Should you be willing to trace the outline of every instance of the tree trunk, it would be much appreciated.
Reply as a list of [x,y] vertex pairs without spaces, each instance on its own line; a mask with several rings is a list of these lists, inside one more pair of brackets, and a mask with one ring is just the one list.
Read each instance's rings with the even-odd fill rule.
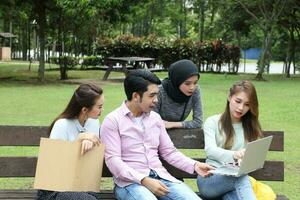
[[290,74],[291,58],[291,41],[289,38],[287,53],[286,57],[285,62],[284,72],[286,77],[289,78],[290,78]]
[[22,59],[23,61],[27,60],[27,52],[28,48],[27,45],[28,25],[29,27],[28,23],[23,24],[25,25],[21,25],[21,38],[20,36],[21,40],[18,42],[22,44],[21,46],[22,52]]
[[31,61],[31,31],[30,22],[28,22],[28,30],[27,41],[28,49],[27,60]]
[[37,18],[37,24],[38,24],[37,28],[39,39],[39,51],[40,49],[39,58],[38,79],[41,82],[43,82],[45,78],[44,76],[45,66],[44,49],[45,51],[45,35],[46,17],[46,12],[45,14],[46,9],[45,6],[44,1],[36,0],[35,2],[36,6]]
[[297,73],[296,72],[296,59],[294,54],[293,61],[293,74]]
[[289,37],[287,52],[286,61],[287,65],[286,63],[285,76],[288,78],[290,78],[290,70],[291,64],[293,61],[295,57],[295,48],[296,44],[294,34],[294,28],[293,28],[289,31],[290,33],[290,39]]
[[147,10],[147,12],[145,16],[144,15],[143,25],[143,29],[142,36],[148,36],[151,31],[153,17],[153,13],[154,11],[153,5],[151,5],[149,10]]
[[187,30],[186,26],[187,22],[187,11],[186,2],[187,1],[183,0],[182,5],[183,3],[183,11],[184,15],[183,26],[183,32],[182,36],[185,38],[187,35]]
[[50,57],[57,57],[56,52],[56,40],[54,40],[52,44],[52,49],[51,52],[52,50]]
[[187,12],[186,14],[185,0],[181,0],[179,1],[180,5],[180,13],[183,13],[184,14],[184,18],[183,20],[181,16],[180,16],[178,24],[179,26],[179,34],[180,38],[184,38],[186,36],[186,32],[185,28],[186,24],[186,18]]
[[268,64],[268,60],[270,55],[270,51],[272,36],[272,28],[268,29],[266,28],[264,31],[264,40],[262,50],[258,63],[258,72],[256,76],[256,79],[259,80],[264,80],[263,75],[263,74],[265,70],[266,65]]
[[236,31],[236,38],[238,47],[241,47],[241,32],[240,31]]
[[57,42],[59,46],[59,62],[60,74],[60,78],[61,80],[65,80],[67,79],[67,75],[66,66],[64,65],[65,61],[65,58],[63,56],[63,43],[62,38],[63,38],[62,34],[63,30],[62,31],[63,23],[63,15],[61,9],[59,12],[60,18],[59,16],[58,27],[58,42]]
[[199,39],[202,43],[203,39],[204,31],[205,15],[205,0],[200,0],[199,3]]

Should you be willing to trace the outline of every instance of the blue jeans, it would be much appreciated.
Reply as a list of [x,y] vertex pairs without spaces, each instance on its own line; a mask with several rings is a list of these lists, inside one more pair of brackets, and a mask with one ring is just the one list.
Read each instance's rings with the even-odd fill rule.
[[161,179],[152,169],[149,176],[149,177],[158,179],[168,187],[169,191],[165,196],[159,197],[156,196],[149,190],[144,186],[140,184],[134,183],[124,187],[120,187],[116,185],[114,189],[115,195],[118,200],[158,200],[156,199],[163,200],[201,200],[194,191],[191,190],[184,182],[176,183],[163,179]]
[[214,198],[219,196],[223,196],[223,200],[256,200],[256,199],[249,177],[247,175],[239,177],[227,176],[217,175],[213,175],[205,178],[198,176],[197,181],[199,191],[201,195],[205,198]]

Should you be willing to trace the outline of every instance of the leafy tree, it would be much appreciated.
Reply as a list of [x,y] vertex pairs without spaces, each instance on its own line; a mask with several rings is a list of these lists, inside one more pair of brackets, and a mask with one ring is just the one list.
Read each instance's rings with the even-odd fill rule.
[[[279,27],[281,30],[287,34],[283,34],[284,36],[288,36],[281,40],[281,43],[285,44],[286,54],[284,64],[284,70],[286,77],[290,77],[290,69],[292,62],[294,66],[294,70],[296,67],[296,53],[297,43],[298,43],[298,47],[299,49],[300,33],[300,2],[295,0],[289,0],[283,12],[283,14],[279,19],[278,23]],[[297,41],[296,37],[298,34],[298,41]]]
[[268,65],[270,60],[271,52],[271,44],[273,37],[275,26],[282,12],[286,5],[287,0],[260,0],[256,1],[244,0],[234,0],[242,6],[246,12],[250,14],[256,23],[263,33],[264,39],[262,45],[262,50],[258,64],[258,72],[255,79],[263,80],[263,74],[265,70],[266,65]]
[[223,1],[223,5],[220,5],[219,13],[220,17],[216,20],[215,27],[216,31],[219,32],[220,37],[223,41],[228,42],[233,42],[237,44],[238,46],[242,46],[242,36],[250,37],[249,36],[249,34],[252,21],[250,17],[250,20],[248,15],[239,4],[233,3],[230,1]]

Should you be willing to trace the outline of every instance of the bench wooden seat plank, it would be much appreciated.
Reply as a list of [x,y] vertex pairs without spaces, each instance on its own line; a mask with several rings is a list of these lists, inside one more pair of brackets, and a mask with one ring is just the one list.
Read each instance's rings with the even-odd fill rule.
[[[35,198],[36,196],[37,191],[35,190],[1,190],[0,195],[0,199],[19,200],[31,200]],[[113,195],[112,191],[101,191],[101,200],[115,200],[114,193]],[[288,198],[283,195],[277,195],[277,196],[276,200],[288,200]],[[215,200],[217,200],[216,198]]]
[[[2,190],[0,193],[0,199],[16,199],[21,200],[19,199],[29,200],[29,199],[31,200],[35,198],[37,193],[37,191],[35,190]],[[103,190],[100,195],[101,200],[114,200],[115,198],[113,192],[109,190]]]
[[[48,137],[47,135],[48,127],[42,126],[8,126],[0,125],[0,146],[39,146],[40,138],[43,137]],[[0,159],[0,177],[34,177],[35,173],[37,158],[35,157],[26,157],[22,156],[14,157],[2,156]],[[171,130],[167,130],[175,146],[180,149],[204,149],[204,142],[203,131],[199,129],[173,129]],[[284,161],[266,161],[263,169],[260,169],[250,174],[258,180],[277,181],[284,181]],[[36,194],[35,190],[0,190],[0,199],[33,199]],[[264,136],[273,135],[273,139],[269,151],[284,151],[284,133],[281,131],[264,131]],[[172,166],[163,161],[164,165],[172,175],[180,179],[190,178],[195,179],[197,175],[191,175]],[[112,191],[101,191],[101,199],[114,199]],[[112,176],[105,164],[104,166],[103,173],[103,177],[110,177]],[[278,195],[277,200],[284,200],[288,199],[285,195]],[[203,162],[205,158],[194,158]]]
[[[0,177],[34,177],[35,173],[37,158],[35,157],[0,157]],[[251,177],[252,176],[259,180],[278,181],[284,181],[283,169],[284,171],[284,165],[282,161],[266,161],[264,168],[256,171],[256,172],[251,173]],[[196,175],[192,175],[178,169],[172,166],[165,162],[163,162],[164,165],[172,175],[180,179],[185,178],[196,178]],[[103,171],[103,177],[113,177],[105,164]],[[202,162],[205,160],[196,158],[195,159]]]

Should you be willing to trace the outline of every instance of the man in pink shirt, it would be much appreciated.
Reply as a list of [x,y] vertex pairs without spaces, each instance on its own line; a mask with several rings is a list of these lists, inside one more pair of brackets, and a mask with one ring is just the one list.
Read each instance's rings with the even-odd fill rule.
[[169,174],[160,161],[159,155],[170,164],[178,168],[191,174],[196,173],[201,176],[208,176],[212,167],[204,163],[201,163],[185,156],[175,148],[166,131],[163,121],[158,114],[152,111],[157,101],[157,96],[159,91],[158,86],[160,82],[159,78],[147,70],[135,70],[130,72],[124,81],[124,87],[127,99],[121,106],[106,116],[102,124],[100,134],[102,142],[106,145],[105,156],[105,160],[107,165],[114,177],[115,187],[115,195],[117,199],[122,200],[136,199],[141,200],[171,199],[178,200],[189,200],[200,199],[187,185]]

